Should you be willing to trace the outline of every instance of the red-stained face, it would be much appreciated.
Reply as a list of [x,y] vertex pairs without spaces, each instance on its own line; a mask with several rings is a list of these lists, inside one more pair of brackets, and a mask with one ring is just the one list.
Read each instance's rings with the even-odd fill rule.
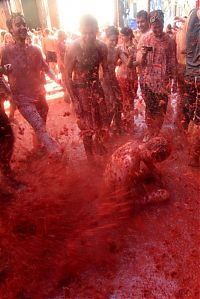
[[155,37],[159,37],[158,38],[162,36],[163,32],[164,25],[163,23],[159,21],[159,22],[152,23],[151,25],[151,29],[155,36]]
[[107,43],[108,47],[112,47],[110,48],[114,47],[113,48],[117,45],[118,41],[118,35],[112,35],[107,38]]
[[81,28],[81,31],[82,39],[86,46],[87,45],[89,46],[94,44],[96,39],[97,31],[96,33],[96,28],[93,28],[88,26],[88,27]]
[[15,40],[26,40],[27,36],[27,26],[24,18],[20,16],[17,16],[13,21],[12,23],[12,27],[10,31],[12,35]]
[[128,46],[130,46],[132,42],[132,40],[131,36],[126,36],[122,34],[120,34],[120,39],[122,43]]
[[144,33],[148,30],[149,24],[148,26],[148,22],[145,18],[141,17],[139,18],[137,18],[137,26],[139,30],[143,33]]

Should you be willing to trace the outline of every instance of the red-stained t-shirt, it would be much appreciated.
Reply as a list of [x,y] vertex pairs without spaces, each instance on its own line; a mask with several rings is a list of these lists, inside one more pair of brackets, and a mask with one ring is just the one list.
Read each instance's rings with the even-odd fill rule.
[[45,93],[44,86],[44,72],[48,72],[49,68],[42,56],[41,50],[37,46],[30,45],[23,47],[19,46],[15,44],[13,45],[9,45],[2,48],[1,53],[1,65],[10,64],[12,65],[12,70],[8,76],[8,80],[12,92],[14,97],[19,95],[23,95],[29,97],[36,97]]
[[143,83],[147,85],[153,92],[160,93],[168,93],[168,88],[169,79],[175,77],[176,67],[176,45],[174,40],[169,37],[165,32],[161,39],[157,39],[152,32],[147,32],[149,33],[143,35],[139,41],[138,46],[138,52],[144,46],[148,46],[152,47],[152,51],[148,51],[146,62],[142,68],[142,77]]

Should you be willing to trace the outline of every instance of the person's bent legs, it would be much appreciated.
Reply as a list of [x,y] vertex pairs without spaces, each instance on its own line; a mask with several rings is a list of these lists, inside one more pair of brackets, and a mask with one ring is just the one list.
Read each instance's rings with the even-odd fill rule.
[[[45,96],[46,95],[41,95],[37,100],[35,103],[36,108],[39,114],[43,120],[46,126],[47,117],[49,109]],[[33,146],[35,150],[36,150],[40,149],[42,145],[34,131],[33,136]]]
[[47,133],[45,122],[44,120],[39,113],[37,109],[35,104],[31,103],[27,104],[18,106],[18,108],[23,117],[25,118],[32,127],[34,130],[39,141],[40,142],[45,146],[49,154],[50,153],[59,152],[59,147],[55,140]]

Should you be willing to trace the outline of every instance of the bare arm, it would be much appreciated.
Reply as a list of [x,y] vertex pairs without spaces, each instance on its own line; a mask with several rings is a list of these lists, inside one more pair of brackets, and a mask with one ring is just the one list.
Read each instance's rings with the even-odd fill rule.
[[188,25],[189,17],[188,20],[187,18],[181,27],[180,31],[181,29],[182,33],[181,31],[181,37],[179,41],[176,42],[178,42],[180,47],[180,51],[182,55],[186,55],[186,36]]
[[130,68],[134,68],[139,65],[139,61],[135,60],[134,62],[133,59],[133,55],[129,55],[128,57],[121,51],[119,51],[119,57],[124,65],[125,65]]
[[72,101],[76,98],[75,93],[73,86],[72,75],[74,69],[75,63],[74,47],[72,44],[67,50],[65,54],[64,60],[65,72],[65,81],[67,89],[72,100]]
[[40,58],[42,62],[42,69],[46,74],[47,76],[58,84],[60,84],[60,81],[56,78],[55,74],[51,71],[48,65],[44,59],[40,50],[41,49],[38,49]]
[[108,64],[107,60],[108,52],[107,46],[103,43],[102,43],[99,45],[99,49],[101,53],[102,59],[101,64],[103,72],[103,76],[106,83],[107,82],[109,81],[109,75]]

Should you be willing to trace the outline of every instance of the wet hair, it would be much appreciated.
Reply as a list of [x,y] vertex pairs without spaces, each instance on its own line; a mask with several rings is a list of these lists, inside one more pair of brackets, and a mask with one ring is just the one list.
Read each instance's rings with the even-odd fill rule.
[[108,26],[105,30],[106,37],[108,38],[113,35],[117,35],[118,37],[119,33],[119,30],[114,26]]
[[164,14],[162,10],[155,10],[151,12],[150,12],[149,16],[150,24],[152,24],[156,22],[160,22],[164,23]]
[[13,21],[18,17],[20,17],[24,19],[25,19],[23,15],[20,13],[12,13],[10,17],[7,19],[6,24],[9,31],[9,33],[12,28]]
[[7,39],[11,38],[13,41],[12,34],[10,32],[6,32],[4,36],[3,42],[6,44],[7,43]]
[[149,21],[149,14],[144,10],[142,10],[138,12],[136,16],[136,18],[143,18],[148,21]]
[[171,152],[171,148],[169,142],[163,137],[155,137],[146,143],[147,148],[151,153],[152,158],[159,162],[163,161],[169,156]]
[[172,25],[170,24],[168,24],[166,28],[170,30],[172,29]]
[[85,15],[81,17],[80,22],[80,32],[83,28],[87,27],[91,28],[92,27],[97,33],[99,29],[98,27],[98,23],[97,21],[93,16],[89,15]]
[[128,37],[133,38],[134,36],[131,28],[127,27],[123,27],[120,31],[120,35],[121,34]]

